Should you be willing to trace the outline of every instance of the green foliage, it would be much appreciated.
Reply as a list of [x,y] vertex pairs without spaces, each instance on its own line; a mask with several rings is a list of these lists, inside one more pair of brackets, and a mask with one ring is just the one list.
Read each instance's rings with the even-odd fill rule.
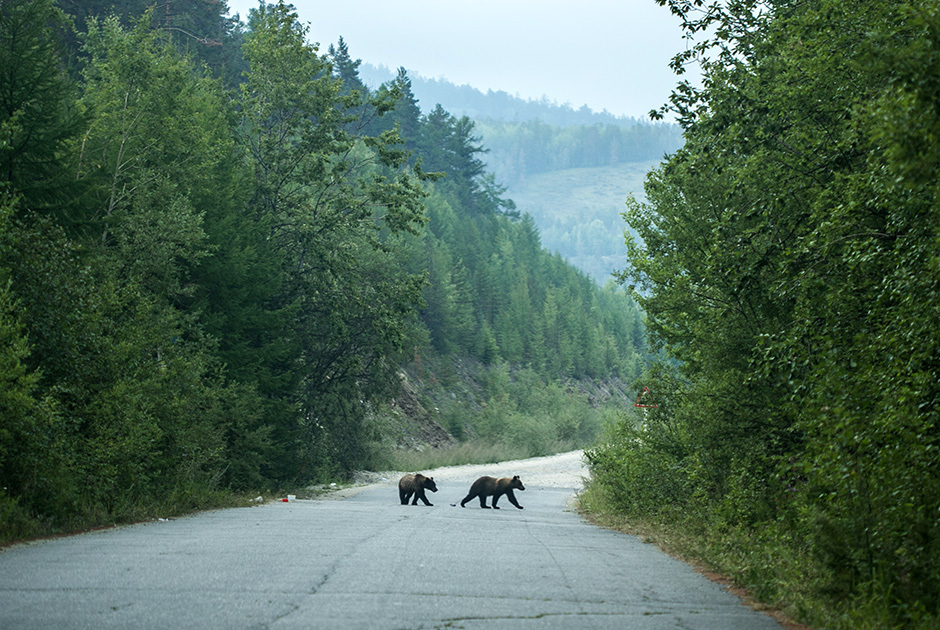
[[517,369],[504,362],[490,367],[471,360],[428,357],[409,381],[420,387],[421,400],[433,419],[459,440],[456,444],[434,448],[409,449],[400,447],[387,449],[375,464],[379,469],[410,470],[470,463],[483,463],[545,455],[582,448],[592,443],[606,426],[612,425],[623,402],[619,381],[612,380],[601,385],[592,380],[559,382],[547,379],[530,369]]
[[[22,245],[11,222],[16,203],[8,197],[4,197],[0,206],[0,419],[0,478],[4,482],[0,497],[4,538],[33,534],[36,528],[30,517],[31,508],[38,507],[51,511],[61,508],[60,484],[65,483],[66,462],[61,452],[61,419],[56,412],[56,405],[51,396],[44,395],[38,387],[41,374],[31,366],[29,342],[19,303],[14,293],[10,266],[10,251]],[[21,506],[18,497],[26,497]]]
[[[93,2],[82,0],[57,0],[58,6],[73,19],[78,33],[86,32],[91,21],[105,17],[115,17],[124,28],[132,28],[136,20],[149,9],[154,9],[150,22],[154,29],[160,31],[173,43],[176,48],[212,69],[214,74],[223,77],[227,86],[236,86],[241,80],[241,74],[246,68],[240,49],[243,39],[243,26],[236,18],[225,15],[229,9],[224,4],[217,1],[183,2],[165,2],[159,5],[151,0],[100,0]],[[66,33],[63,38],[67,48],[74,54],[80,44],[72,33]]]
[[[312,473],[317,468],[339,474],[349,469],[364,456],[362,436],[366,400],[386,395],[394,381],[395,368],[414,329],[414,305],[420,300],[421,274],[407,274],[395,234],[414,233],[424,219],[419,179],[403,166],[404,154],[394,151],[395,134],[375,138],[353,135],[351,124],[367,96],[357,89],[344,92],[344,81],[334,76],[329,63],[305,42],[306,31],[289,7],[280,2],[254,11],[244,51],[251,71],[241,89],[239,136],[252,161],[255,194],[248,204],[258,232],[264,235],[281,262],[275,271],[278,291],[268,301],[281,312],[279,319],[296,366],[276,397],[297,403],[298,415],[273,427],[273,437],[285,449],[275,474],[283,479]],[[385,105],[374,100],[369,106],[382,110]]]
[[454,212],[461,205],[435,184],[427,201],[429,222],[418,250],[424,255],[412,259],[413,270],[427,269],[429,285],[423,293],[426,305],[421,314],[436,351],[475,357],[490,365],[502,361],[536,370],[547,377],[634,378],[645,359],[645,340],[635,332],[642,329],[642,316],[634,301],[616,286],[601,288],[558,256],[543,250],[531,216],[514,221],[494,211],[482,218]]
[[515,220],[512,203],[484,168],[471,122],[442,111],[421,118],[406,74],[372,92],[362,84],[344,41],[321,56],[289,4],[260,4],[245,30],[222,16],[226,3],[173,3],[156,11],[134,1],[101,6],[65,1],[79,32],[68,31],[69,20],[49,1],[3,3],[0,14],[3,67],[0,124],[0,466],[0,525],[4,540],[219,505],[237,492],[334,479],[380,460],[386,439],[382,420],[373,412],[396,395],[401,367],[423,354],[477,355],[496,366],[479,416],[448,407],[452,430],[490,443],[494,452],[544,453],[591,439],[602,419],[584,400],[552,385],[560,375],[611,377],[636,372],[642,352],[630,334],[640,320],[635,304],[613,288],[602,292],[559,259],[543,253],[531,219]]
[[5,68],[0,77],[0,178],[26,200],[24,204],[37,209],[63,211],[63,203],[75,191],[74,179],[63,161],[63,145],[80,132],[82,122],[76,114],[74,104],[74,87],[66,76],[60,55],[62,47],[58,35],[69,25],[66,17],[56,6],[54,0],[11,0],[0,5],[0,67]]
[[512,449],[515,458],[540,456],[583,447],[591,443],[605,426],[621,401],[615,395],[601,401],[593,398],[574,380],[565,385],[543,377],[532,369],[515,369],[505,362],[491,367],[479,366],[475,378],[480,388],[471,397],[450,395],[448,391],[451,387],[445,386],[442,393],[433,392],[435,409],[443,426],[469,443],[479,445],[503,445]]
[[[821,625],[856,627],[860,614],[892,626],[936,623],[940,582],[937,425],[937,246],[936,95],[937,8],[931,3],[870,1],[850,4],[821,0],[803,3],[734,3],[697,14],[692,3],[662,1],[684,19],[688,32],[713,32],[676,59],[677,66],[697,55],[706,71],[702,89],[677,88],[671,106],[685,128],[686,145],[647,179],[647,204],[633,203],[623,216],[639,236],[628,240],[630,264],[622,279],[634,284],[654,345],[668,356],[646,382],[663,401],[640,431],[629,420],[592,454],[599,484],[612,488],[613,504],[640,516],[685,513],[708,533],[734,530],[745,540],[762,530],[783,523],[796,535],[780,543],[797,562],[792,571],[814,576],[806,614]],[[771,573],[751,570],[741,578],[763,590]],[[645,497],[651,482],[664,491]],[[779,550],[774,541],[765,541],[767,554]]]

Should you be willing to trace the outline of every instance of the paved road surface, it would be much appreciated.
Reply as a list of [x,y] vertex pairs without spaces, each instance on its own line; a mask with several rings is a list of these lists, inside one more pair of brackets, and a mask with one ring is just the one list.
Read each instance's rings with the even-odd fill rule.
[[[592,526],[567,507],[578,482],[563,484],[520,463],[434,472],[441,491],[429,495],[435,506],[399,506],[394,480],[331,500],[301,501],[218,511],[18,546],[0,552],[0,629],[130,628],[413,629],[607,629],[780,629],[775,621],[742,605],[734,595],[636,538]],[[455,508],[481,469],[497,476],[521,473],[527,491],[515,493],[525,510],[514,509],[503,497],[499,511],[480,509],[478,502]]]

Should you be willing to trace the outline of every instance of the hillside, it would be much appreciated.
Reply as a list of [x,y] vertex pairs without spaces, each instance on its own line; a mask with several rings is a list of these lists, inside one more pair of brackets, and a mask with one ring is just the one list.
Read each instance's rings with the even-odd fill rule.
[[626,225],[620,214],[625,210],[625,199],[632,194],[641,198],[646,173],[658,163],[650,161],[595,168],[577,168],[536,174],[508,187],[507,194],[515,203],[519,212],[531,214],[539,228],[542,244],[546,249],[559,254],[602,285],[610,279],[613,271],[624,267],[626,263],[623,233]]
[[[635,381],[648,359],[642,315],[632,298],[616,287],[599,287],[585,274],[543,247],[532,216],[520,216],[487,169],[472,120],[437,107],[422,115],[406,76],[372,94],[358,78],[358,65],[341,42],[324,57],[306,43],[296,13],[284,3],[259,7],[247,32],[233,24],[218,48],[243,55],[242,83],[230,85],[190,41],[174,46],[183,17],[201,24],[224,6],[201,3],[151,15],[136,1],[112,18],[80,3],[69,3],[86,32],[74,39],[62,40],[62,15],[51,1],[5,4],[0,39],[9,44],[0,89],[0,123],[18,151],[0,152],[0,313],[0,378],[9,384],[0,434],[0,541],[190,510],[220,500],[228,493],[336,480],[398,454],[398,441],[489,449],[498,459],[586,447],[610,423],[618,405],[597,406],[573,384]],[[462,398],[461,370],[470,364],[481,395]],[[397,435],[383,412],[408,420]]]
[[[474,120],[489,119],[511,122],[538,120],[553,126],[613,125],[624,127],[631,127],[641,122],[636,117],[618,116],[606,111],[596,112],[583,105],[576,108],[567,103],[559,104],[544,97],[540,100],[523,99],[503,91],[483,91],[469,85],[457,85],[443,78],[430,78],[408,72],[413,91],[423,112],[428,113],[439,103],[448,111],[457,116],[466,116]],[[376,66],[363,62],[359,67],[359,75],[365,85],[373,89],[395,78],[396,72],[385,66]]]
[[[642,196],[646,172],[683,144],[679,127],[645,121],[550,102],[526,100],[501,92],[485,92],[467,85],[459,86],[444,80],[410,76],[411,88],[423,112],[439,103],[455,116],[465,116],[474,122],[473,132],[485,152],[480,157],[497,184],[506,188],[505,196],[515,202],[518,212],[532,215],[545,249],[555,252],[603,286],[611,277],[612,272],[625,266],[624,221],[620,215],[628,195]],[[357,68],[365,85],[378,85],[393,78],[390,69],[363,63]]]

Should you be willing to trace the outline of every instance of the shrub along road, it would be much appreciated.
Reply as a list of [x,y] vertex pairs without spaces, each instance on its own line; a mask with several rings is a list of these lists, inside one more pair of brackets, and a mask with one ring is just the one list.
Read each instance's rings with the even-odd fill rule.
[[[205,628],[414,628],[639,628],[780,629],[776,621],[741,604],[736,596],[637,538],[589,525],[567,506],[580,484],[578,453],[558,457],[433,471],[440,492],[427,494],[435,506],[400,506],[395,479],[333,496],[334,500],[305,500],[218,511],[16,546],[0,553],[0,628],[103,628],[114,627]],[[515,493],[524,510],[518,510],[502,497],[499,510],[481,509],[477,500],[460,509],[459,503],[478,474],[521,475],[527,490]]]

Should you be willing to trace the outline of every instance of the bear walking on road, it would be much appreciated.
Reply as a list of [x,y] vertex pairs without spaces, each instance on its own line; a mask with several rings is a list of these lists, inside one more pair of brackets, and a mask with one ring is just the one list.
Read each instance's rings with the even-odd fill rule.
[[426,496],[425,490],[429,490],[433,492],[437,492],[437,487],[434,481],[433,477],[427,477],[421,474],[406,474],[399,480],[399,494],[402,505],[407,505],[410,497],[414,495],[412,505],[416,505],[420,498],[426,506],[433,506]]
[[525,489],[518,475],[511,478],[497,478],[486,476],[481,477],[473,483],[468,494],[460,503],[461,507],[465,507],[465,504],[475,497],[479,497],[481,507],[487,509],[491,506],[486,505],[486,497],[492,496],[492,509],[500,509],[496,504],[500,497],[505,494],[510,502],[518,509],[524,509],[517,501],[513,492],[514,488],[523,491]]

